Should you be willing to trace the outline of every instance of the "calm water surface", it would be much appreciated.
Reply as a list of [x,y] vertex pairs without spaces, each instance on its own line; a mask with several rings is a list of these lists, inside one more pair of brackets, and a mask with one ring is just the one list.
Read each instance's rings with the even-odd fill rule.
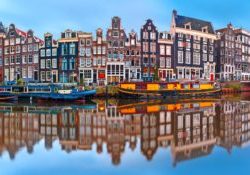
[[218,99],[201,99],[162,101],[151,101],[145,102],[141,101],[113,100],[96,100],[92,103],[85,104],[29,103],[0,103],[0,175],[31,175],[58,174],[62,175],[99,174],[105,174],[109,175],[116,174],[155,174],[191,175],[210,174],[225,174],[229,175],[250,174],[250,101],[249,94],[243,94],[239,96],[224,96]]

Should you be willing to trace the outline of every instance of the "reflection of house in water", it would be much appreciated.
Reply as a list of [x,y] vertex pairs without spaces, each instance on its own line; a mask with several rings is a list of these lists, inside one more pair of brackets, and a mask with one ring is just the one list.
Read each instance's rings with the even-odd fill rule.
[[216,143],[216,137],[214,133],[215,119],[215,103],[209,102],[205,103],[190,103],[182,104],[182,110],[175,112],[174,123],[174,140],[173,144],[171,148],[173,160],[173,164],[176,165],[176,163],[185,160],[191,159],[210,154],[213,147]]
[[124,152],[125,146],[125,135],[124,130],[125,132],[124,123],[124,117],[118,111],[117,106],[113,105],[109,105],[106,110],[107,122],[107,150],[111,155],[113,164],[117,164],[116,165],[120,163],[121,155],[122,152]]
[[73,110],[70,108],[63,108],[60,113],[58,118],[58,131],[61,147],[62,145],[62,149],[68,151],[66,152],[71,152],[72,150],[76,150],[78,146],[78,141],[79,119],[78,111],[77,110]]
[[107,133],[106,128],[106,118],[105,103],[103,102],[99,102],[93,116],[92,115],[93,121],[93,140],[96,142],[97,146],[97,151],[98,153],[102,153],[103,151],[103,145],[106,141],[106,137]]
[[43,136],[45,140],[45,147],[48,149],[52,148],[52,145],[53,141],[57,139],[58,133],[57,129],[58,121],[58,114],[56,113],[42,113],[40,116],[40,132],[41,136]]
[[[147,113],[142,115],[141,124],[141,150],[148,160],[151,160],[157,149],[158,145],[157,141],[158,131],[158,120],[159,114],[157,113]],[[152,109],[154,107],[153,105]]]
[[39,114],[31,113],[29,113],[29,107],[22,106],[18,107],[5,106],[1,106],[0,109],[0,122],[0,140],[0,152],[4,151],[4,150],[8,152],[11,159],[14,159],[16,154],[22,147],[26,147],[28,153],[32,153],[33,151],[33,146],[40,140],[39,129]]
[[218,144],[223,147],[230,153],[234,145],[235,146],[242,146],[249,142],[250,138],[250,104],[249,102],[229,101],[223,101],[219,110],[218,125],[217,127],[218,131],[217,133],[218,137]]

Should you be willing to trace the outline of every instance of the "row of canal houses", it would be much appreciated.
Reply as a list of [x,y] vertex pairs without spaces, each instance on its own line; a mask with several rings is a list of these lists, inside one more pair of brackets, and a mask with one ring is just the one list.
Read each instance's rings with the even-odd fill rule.
[[122,26],[120,17],[112,17],[111,25],[107,30],[105,35],[104,31],[99,27],[94,34],[80,31],[67,30],[61,33],[60,39],[55,40],[52,34],[46,33],[43,40],[35,36],[32,30],[25,32],[19,29],[12,23],[7,29],[0,22],[0,81],[13,81],[22,79],[26,82],[53,82],[68,83],[77,82],[81,84],[91,84],[104,85],[112,83],[117,83],[125,81],[151,81],[155,80],[166,81],[173,79],[180,79],[195,80],[200,79],[213,80],[217,79],[224,80],[250,80],[250,32],[241,28],[234,28],[232,24],[228,24],[225,28],[221,29],[215,31],[211,22],[179,15],[174,9],[172,16],[170,31],[159,32],[152,20],[148,19],[141,29],[139,35],[133,30],[127,34]]

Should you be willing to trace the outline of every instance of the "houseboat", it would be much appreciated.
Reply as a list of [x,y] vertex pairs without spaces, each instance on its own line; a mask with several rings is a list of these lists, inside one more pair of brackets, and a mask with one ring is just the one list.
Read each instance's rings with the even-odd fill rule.
[[52,100],[71,101],[89,99],[96,94],[96,90],[82,90],[75,88],[65,89],[61,86],[51,84],[53,85],[37,85],[17,86],[0,86],[1,91],[0,92],[0,97],[5,95],[7,94],[10,96],[15,96],[19,98],[17,99],[22,99],[29,98],[41,100]]
[[120,83],[118,89],[119,94],[121,97],[130,98],[128,97],[135,98],[161,98],[178,97],[183,98],[190,97],[209,96],[218,94],[221,92],[221,88],[215,82],[207,81],[181,81],[179,82],[138,82]]

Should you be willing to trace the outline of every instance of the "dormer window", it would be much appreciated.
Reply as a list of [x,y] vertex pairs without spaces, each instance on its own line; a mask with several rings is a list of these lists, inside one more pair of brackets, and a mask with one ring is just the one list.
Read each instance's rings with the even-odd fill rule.
[[66,38],[70,38],[71,37],[71,33],[70,32],[66,32],[65,35]]
[[202,32],[204,33],[208,33],[208,27],[206,26],[202,28]]
[[191,30],[191,23],[190,22],[186,24],[185,25],[185,29]]

